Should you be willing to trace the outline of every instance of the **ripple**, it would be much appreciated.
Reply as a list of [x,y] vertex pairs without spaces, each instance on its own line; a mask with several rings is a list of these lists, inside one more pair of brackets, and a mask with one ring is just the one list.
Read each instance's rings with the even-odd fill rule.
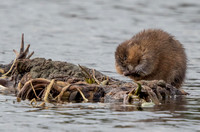
[[200,7],[200,5],[192,3],[182,3],[177,6],[185,8],[194,7]]
[[28,100],[17,103],[15,95],[11,96],[0,95],[0,103],[1,107],[0,114],[1,120],[0,131],[55,131],[59,132],[66,131],[145,131],[153,130],[160,131],[198,131],[200,122],[199,112],[200,108],[199,98],[200,92],[200,74],[199,56],[200,28],[199,24],[200,2],[196,0],[186,1],[188,0],[174,1],[161,1],[157,0],[153,1],[144,0],[140,1],[124,0],[115,1],[101,0],[91,1],[87,0],[69,1],[61,0],[27,1],[21,0],[15,1],[7,0],[0,3],[1,10],[0,21],[1,28],[0,35],[0,63],[9,63],[14,57],[12,49],[19,49],[21,31],[27,34],[25,38],[25,43],[31,43],[31,50],[35,51],[34,57],[40,57],[51,58],[54,60],[68,61],[77,64],[83,64],[88,67],[95,68],[109,76],[121,79],[127,81],[133,81],[117,74],[114,68],[114,57],[113,55],[118,44],[131,37],[136,33],[146,28],[161,28],[173,34],[179,40],[184,43],[188,58],[188,74],[183,89],[191,94],[178,99],[178,97],[171,101],[156,107],[145,109],[139,109],[133,106],[126,106],[119,104],[85,103],[86,104],[70,103],[58,105],[49,105],[49,109],[44,109],[32,108]]

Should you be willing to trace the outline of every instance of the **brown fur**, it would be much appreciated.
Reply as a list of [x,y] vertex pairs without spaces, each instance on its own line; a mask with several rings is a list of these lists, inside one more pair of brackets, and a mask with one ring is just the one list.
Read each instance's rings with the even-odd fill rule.
[[116,67],[117,72],[137,81],[140,80],[163,80],[171,84],[177,88],[180,88],[184,80],[186,71],[186,55],[184,49],[179,41],[174,39],[174,37],[167,33],[161,30],[157,29],[148,29],[150,30],[145,30],[137,34],[130,39],[124,42],[118,46],[115,53]]

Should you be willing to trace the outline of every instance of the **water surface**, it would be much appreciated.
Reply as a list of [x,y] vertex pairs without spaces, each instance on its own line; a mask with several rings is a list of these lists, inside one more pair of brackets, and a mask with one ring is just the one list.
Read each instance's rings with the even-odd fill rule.
[[31,132],[38,131],[42,132],[51,131],[133,131],[179,131],[200,131],[200,101],[199,97],[200,93],[200,53],[199,55],[200,47],[200,2],[196,0],[172,0],[164,1],[156,0],[152,1],[146,0],[97,0],[93,1],[89,0],[78,0],[74,1],[70,0],[37,0],[33,1],[19,0],[15,1],[11,0],[5,0],[0,2],[0,24],[1,28],[0,33],[0,64],[8,64],[15,57],[12,49],[19,49],[21,33],[25,33],[25,44],[31,43],[31,50],[35,51],[34,57],[41,57],[70,62],[87,66],[98,70],[109,76],[128,81],[128,79],[117,74],[114,65],[114,53],[117,45],[125,40],[130,38],[136,33],[144,29],[151,28],[160,28],[174,35],[185,47],[188,58],[188,65],[187,78],[183,87],[184,90],[190,93],[188,96],[176,99],[172,103],[152,108],[146,108],[141,111],[134,107],[126,107],[122,105],[112,104],[91,103],[81,104],[66,104],[59,106],[52,106],[48,109],[32,108],[27,101],[16,103],[15,95],[0,95],[0,103],[1,107],[0,114],[0,131],[27,131]]

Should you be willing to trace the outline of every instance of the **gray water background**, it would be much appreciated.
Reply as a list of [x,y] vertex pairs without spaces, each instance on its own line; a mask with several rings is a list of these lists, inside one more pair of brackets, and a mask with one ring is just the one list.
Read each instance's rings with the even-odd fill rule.
[[12,50],[19,49],[20,44],[21,34],[25,32],[25,44],[31,43],[30,51],[35,51],[34,57],[42,57],[84,65],[88,67],[96,69],[111,77],[129,81],[130,80],[117,74],[114,65],[114,52],[119,43],[130,38],[136,33],[144,29],[151,28],[160,28],[174,35],[185,47],[188,58],[188,64],[187,77],[183,89],[191,94],[187,96],[177,99],[169,104],[151,108],[145,108],[142,112],[133,107],[127,107],[119,105],[95,103],[76,104],[66,104],[59,106],[53,106],[48,109],[31,108],[28,101],[17,103],[15,95],[0,95],[0,131],[5,132],[14,131],[18,132],[25,131],[33,132],[37,131],[41,132],[54,131],[60,132],[67,131],[145,131],[180,131],[184,132],[191,131],[200,131],[200,71],[200,45],[200,1],[196,0],[170,0],[166,1],[156,0],[36,0],[32,1],[24,0],[2,0],[0,4],[0,64],[6,64],[13,60],[15,56]]

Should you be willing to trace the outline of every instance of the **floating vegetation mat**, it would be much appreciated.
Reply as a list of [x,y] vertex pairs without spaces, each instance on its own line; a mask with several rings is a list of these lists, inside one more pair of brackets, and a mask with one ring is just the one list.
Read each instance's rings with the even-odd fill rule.
[[170,100],[178,95],[186,95],[187,93],[168,84],[161,80],[130,82],[126,82],[111,78],[93,69],[78,65],[79,66],[67,62],[53,61],[50,59],[38,58],[30,59],[34,52],[28,55],[30,46],[30,43],[25,50],[24,47],[24,35],[22,35],[21,47],[19,52],[13,50],[16,55],[16,58],[10,64],[6,65],[0,65],[0,93],[5,94],[16,94],[18,101],[27,99],[30,100],[31,104],[37,104],[38,101],[43,102],[38,105],[34,105],[38,107],[43,107],[47,103],[80,102],[102,102],[104,103],[121,102],[125,104],[135,104],[143,106],[154,105],[158,105],[163,102]]

